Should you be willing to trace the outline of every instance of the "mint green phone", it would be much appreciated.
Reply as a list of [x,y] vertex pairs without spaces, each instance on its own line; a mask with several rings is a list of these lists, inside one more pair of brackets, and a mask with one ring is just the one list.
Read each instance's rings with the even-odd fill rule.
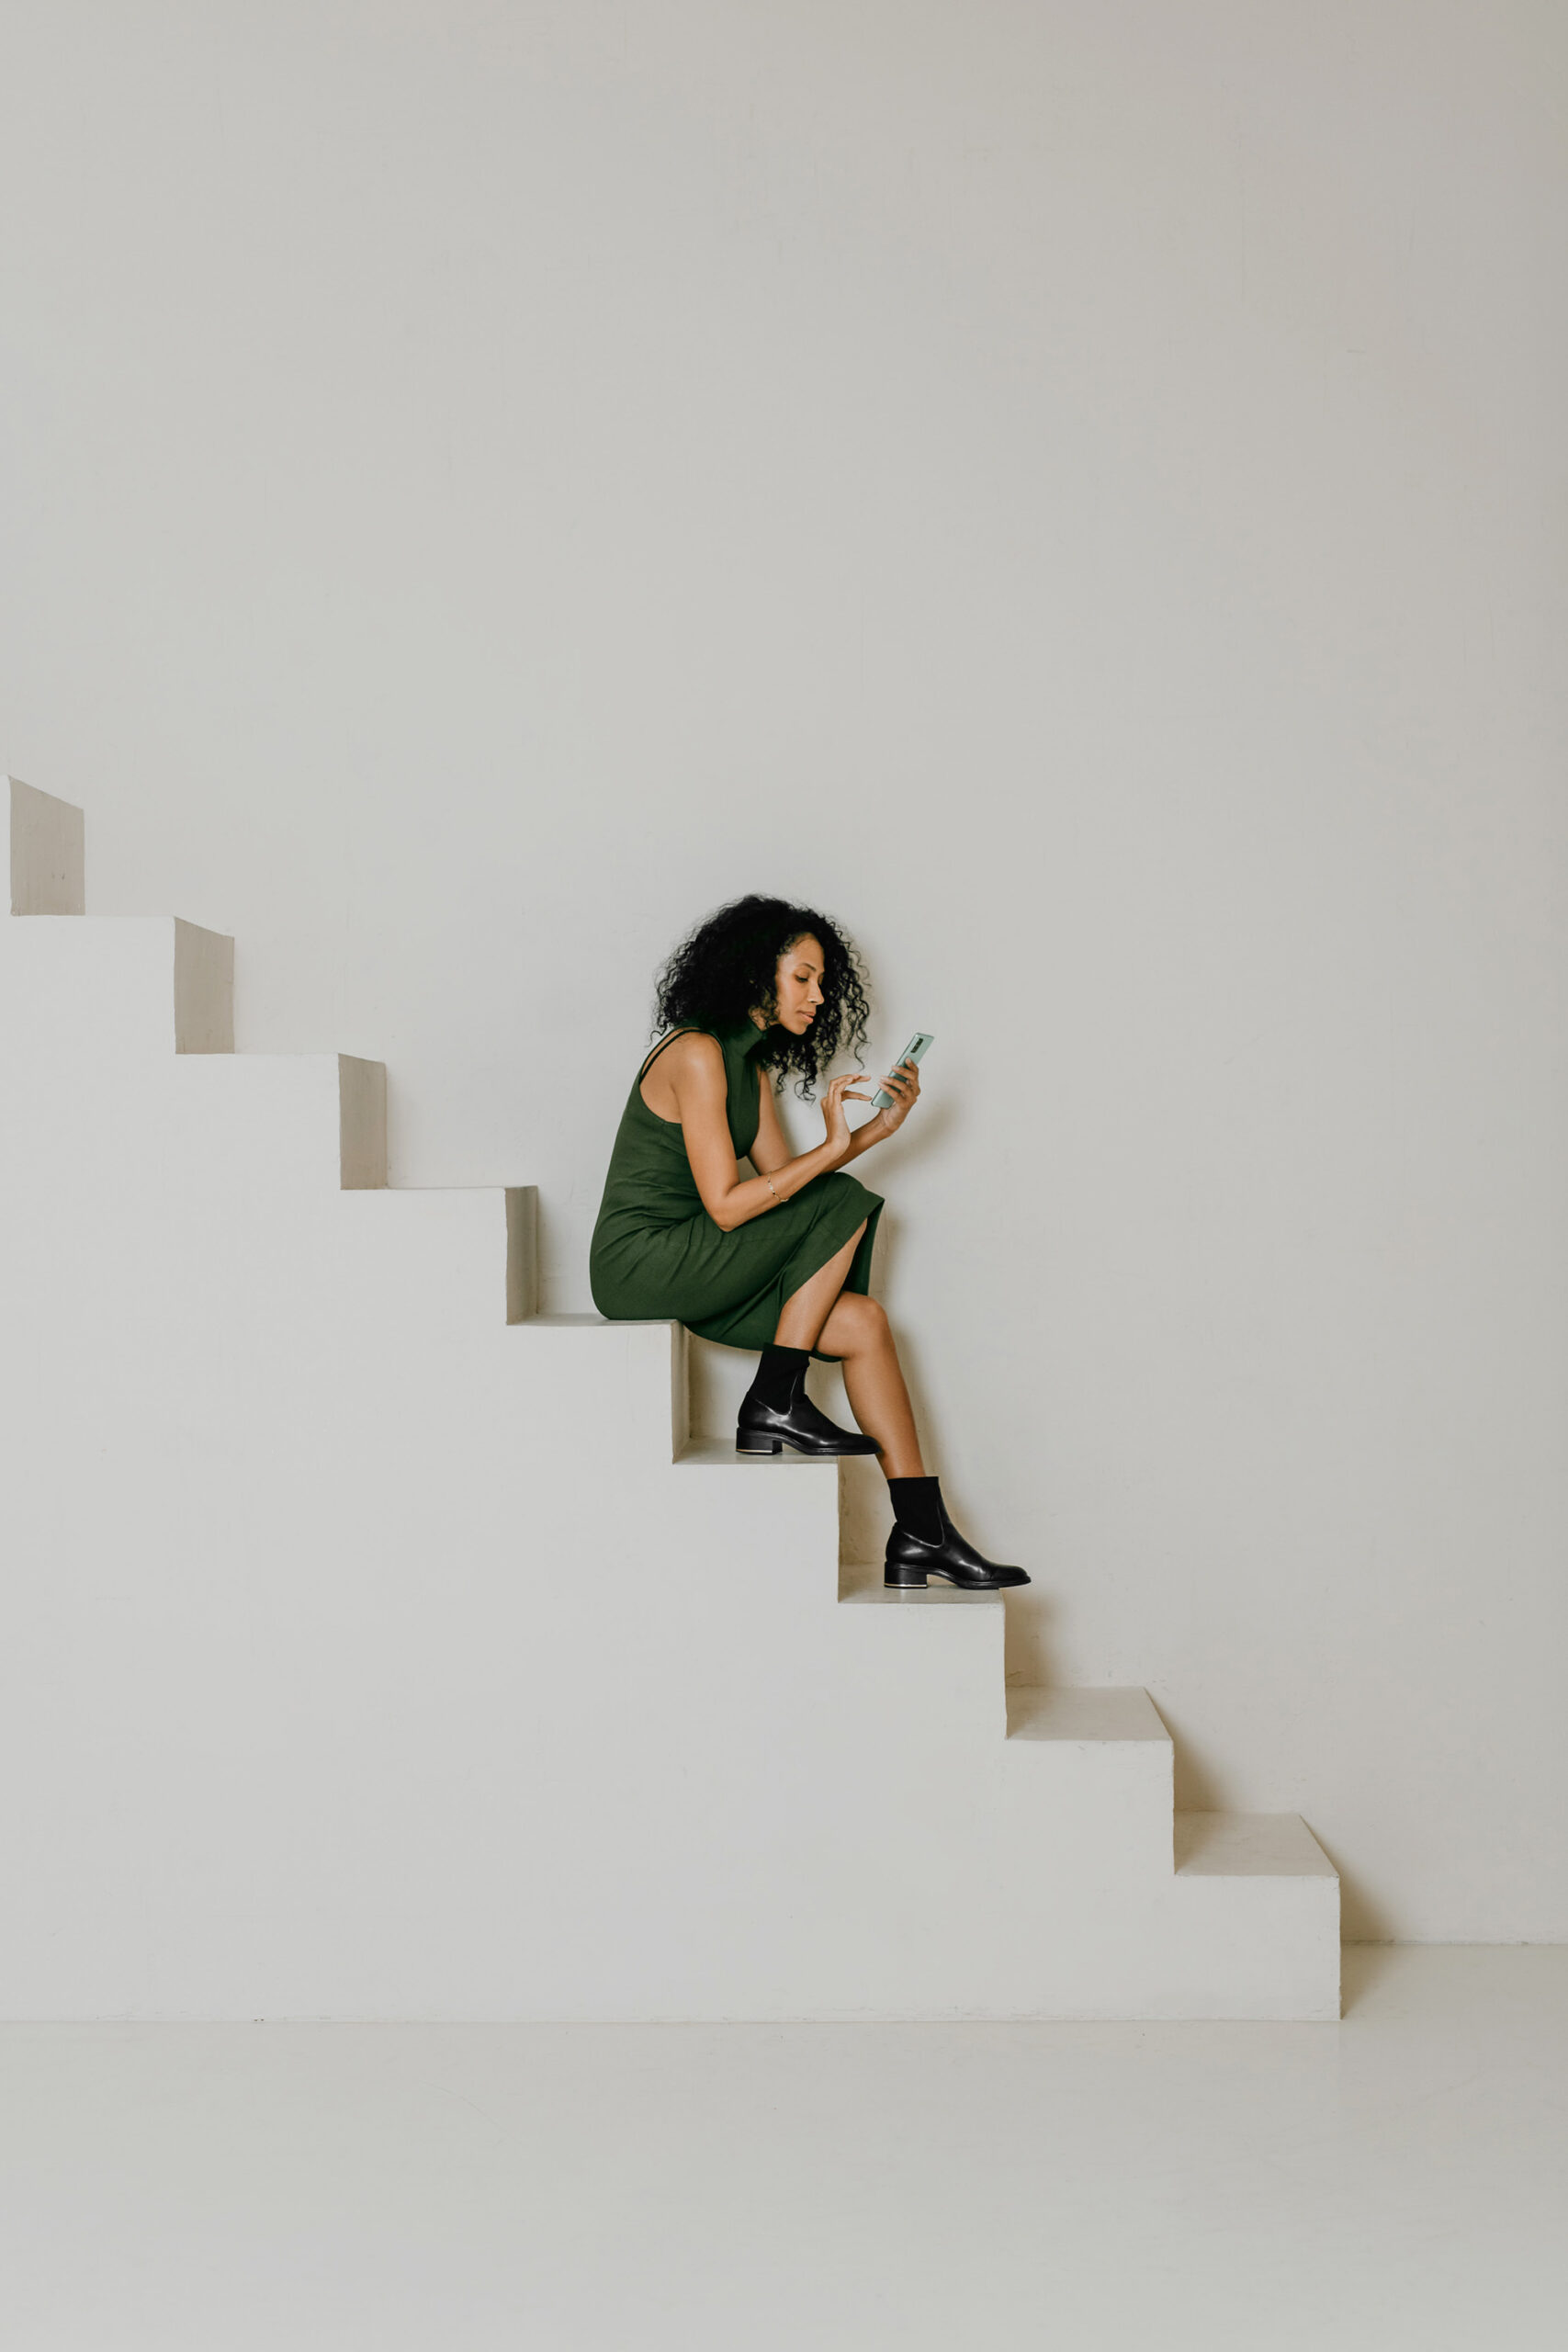
[[[913,1060],[918,1066],[934,1038],[931,1033],[917,1032],[894,1066],[895,1071],[903,1061]],[[872,1099],[874,1110],[891,1106],[893,1099],[885,1089],[879,1088]]]

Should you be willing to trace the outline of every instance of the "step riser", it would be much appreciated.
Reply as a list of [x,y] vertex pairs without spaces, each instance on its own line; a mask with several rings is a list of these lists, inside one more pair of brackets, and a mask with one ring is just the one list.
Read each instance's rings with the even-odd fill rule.
[[1051,1838],[1050,1824],[1104,1823],[1104,1841],[1129,1868],[1157,1879],[1172,1872],[1173,1749],[1119,1741],[1090,1745],[1010,1742],[1011,1779],[1008,1792],[1021,1838],[1033,1837],[1044,1847]]

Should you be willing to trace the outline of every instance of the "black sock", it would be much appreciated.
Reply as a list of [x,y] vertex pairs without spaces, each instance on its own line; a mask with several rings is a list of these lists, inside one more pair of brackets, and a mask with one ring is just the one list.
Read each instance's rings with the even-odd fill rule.
[[887,1483],[897,1524],[901,1530],[932,1544],[942,1543],[944,1533],[941,1510],[938,1476],[931,1476],[917,1477],[890,1478]]
[[789,1406],[797,1378],[803,1374],[811,1358],[808,1350],[785,1347],[771,1343],[763,1348],[750,1392],[758,1401],[772,1409],[783,1411]]

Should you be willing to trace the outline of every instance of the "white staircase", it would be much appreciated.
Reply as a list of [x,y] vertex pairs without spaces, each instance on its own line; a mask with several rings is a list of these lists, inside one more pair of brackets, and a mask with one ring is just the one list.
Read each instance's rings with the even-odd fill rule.
[[1171,1739],[1145,1691],[1006,1688],[1001,1596],[886,1592],[878,1566],[839,1567],[839,1470],[687,1438],[685,1341],[679,1327],[536,1314],[532,1189],[387,1190],[384,1070],[344,1056],[233,1056],[231,941],[173,920],[84,917],[80,812],[12,786],[12,921],[0,925],[0,1367],[6,1558],[0,1658],[0,2014],[11,2018],[1337,2018],[1339,1884],[1299,1817],[1173,1814]]

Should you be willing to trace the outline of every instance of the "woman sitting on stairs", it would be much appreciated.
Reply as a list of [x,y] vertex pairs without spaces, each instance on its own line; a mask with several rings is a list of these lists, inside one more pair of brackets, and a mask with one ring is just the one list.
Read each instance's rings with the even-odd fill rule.
[[[953,1525],[934,1476],[926,1476],[908,1394],[886,1316],[868,1292],[874,1237],[884,1202],[842,1170],[899,1128],[920,1096],[914,1062],[880,1080],[892,1103],[852,1131],[844,1104],[867,1099],[858,1072],[829,1080],[822,1102],[826,1136],[813,1150],[790,1156],[773,1096],[789,1070],[799,1072],[802,1097],[841,1048],[863,1045],[868,1008],[855,950],[824,915],[755,894],[725,906],[703,922],[677,949],[658,979],[658,1028],[668,1031],[637,1071],[616,1136],[590,1252],[594,1306],[609,1319],[675,1318],[702,1338],[761,1351],[761,1363],[739,1409],[736,1447],[743,1453],[875,1454],[888,1484],[896,1521],[886,1548],[885,1580],[895,1587],[924,1586],[932,1575],[976,1590],[1028,1584],[1024,1570],[987,1561]],[[850,1403],[864,1434],[838,1428],[805,1394],[810,1357],[840,1362]],[[741,1180],[735,1163],[745,1157],[757,1173]]]

